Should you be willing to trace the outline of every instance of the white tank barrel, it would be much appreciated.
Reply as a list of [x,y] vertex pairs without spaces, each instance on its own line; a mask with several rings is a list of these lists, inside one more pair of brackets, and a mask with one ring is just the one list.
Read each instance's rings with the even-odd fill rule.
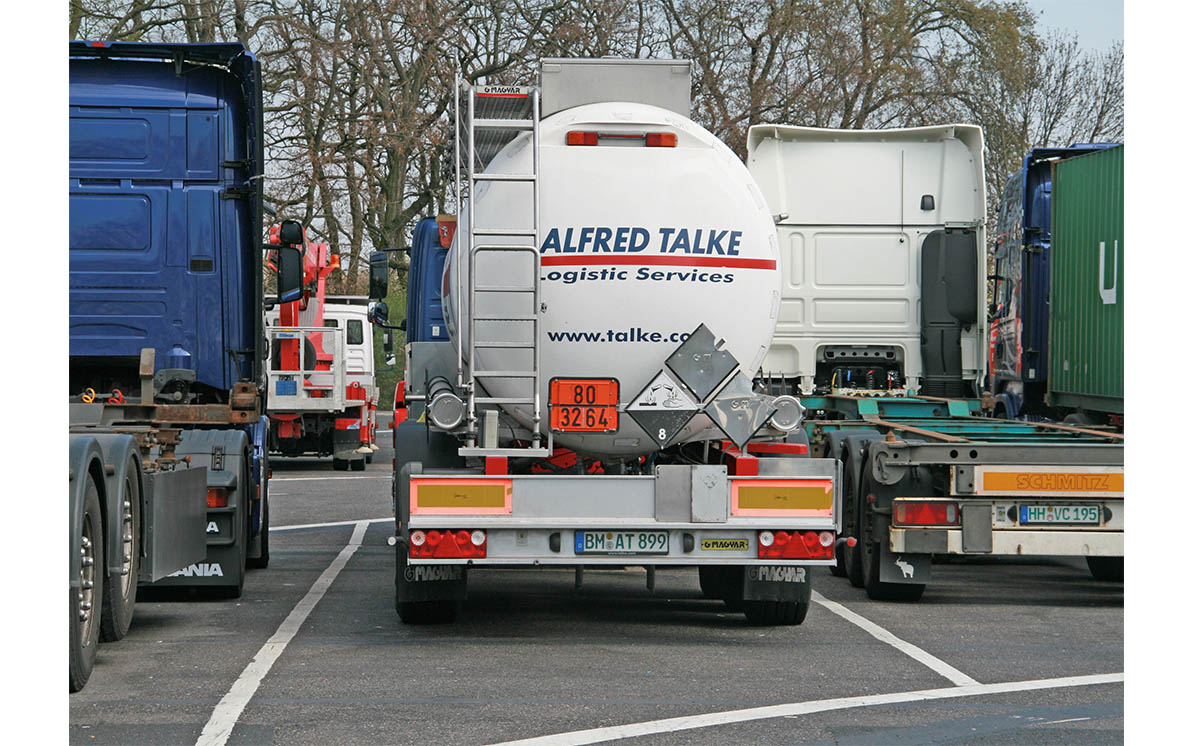
[[[529,338],[529,321],[513,320],[537,313],[540,322],[541,364],[537,386],[543,402],[542,433],[547,432],[549,383],[554,378],[617,378],[620,402],[627,405],[663,366],[665,360],[698,325],[705,324],[739,362],[745,375],[754,376],[771,342],[779,310],[781,283],[776,230],[762,195],[742,161],[712,134],[683,116],[651,105],[610,102],[575,107],[557,113],[540,122],[539,190],[540,309],[532,308],[531,295],[515,292],[478,292],[474,311],[476,342],[517,345]],[[534,189],[528,183],[493,181],[480,185],[470,218],[476,230],[526,228]],[[555,433],[556,444],[600,456],[631,456],[655,451],[658,445],[624,412],[615,433]],[[507,252],[478,254],[476,287],[528,287],[533,256]],[[456,343],[455,310],[468,292],[464,282],[467,259],[458,244],[470,222],[463,220],[447,260],[443,304]],[[531,135],[517,137],[489,163],[487,174],[528,174],[532,168]],[[530,350],[504,346],[477,349],[477,366],[488,371],[531,369]],[[533,380],[490,378],[480,380],[481,395],[517,398],[531,395]],[[532,427],[531,407],[509,403],[503,408],[526,427]],[[475,246],[531,243],[514,236],[481,236]],[[568,145],[568,132],[597,133],[596,145]],[[665,143],[675,136],[674,147],[648,147],[646,133],[665,133],[650,140]],[[693,437],[703,428],[695,421],[679,438]]]

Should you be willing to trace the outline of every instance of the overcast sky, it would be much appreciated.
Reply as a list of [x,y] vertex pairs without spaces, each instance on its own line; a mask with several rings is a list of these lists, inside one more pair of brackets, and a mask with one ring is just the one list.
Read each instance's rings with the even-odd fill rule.
[[1080,45],[1085,50],[1106,51],[1114,41],[1120,41],[1124,39],[1123,18],[1123,0],[1025,0],[1038,17],[1040,25],[1044,30],[1064,29],[1078,34]]

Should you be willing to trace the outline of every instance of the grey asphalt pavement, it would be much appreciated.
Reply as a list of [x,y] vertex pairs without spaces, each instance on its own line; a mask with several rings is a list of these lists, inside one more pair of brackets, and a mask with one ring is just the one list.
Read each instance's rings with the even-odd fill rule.
[[[762,706],[953,687],[945,677],[816,603],[801,627],[759,629],[700,594],[694,569],[659,571],[653,596],[640,569],[589,571],[576,591],[573,571],[476,570],[460,620],[453,626],[405,627],[394,612],[392,590],[394,550],[386,545],[391,526],[372,523],[359,547],[271,669],[239,718],[228,744],[484,744],[565,732]],[[351,537],[351,525],[275,532],[270,568],[250,574],[241,600],[212,600],[184,594],[142,600],[127,639],[103,646],[89,686],[70,698],[70,740],[79,744],[194,744],[220,699]],[[1123,672],[1123,585],[1092,581],[1082,561],[1028,558],[1015,562],[975,560],[938,564],[923,600],[917,604],[877,603],[822,569],[816,574],[815,590],[984,684]],[[648,735],[617,742],[643,745],[707,743],[788,744],[1120,744],[1124,736],[1124,686],[1117,683],[849,708]],[[364,472],[336,472],[318,460],[275,460],[271,517],[276,527],[388,517],[390,511],[390,451],[384,448]]]

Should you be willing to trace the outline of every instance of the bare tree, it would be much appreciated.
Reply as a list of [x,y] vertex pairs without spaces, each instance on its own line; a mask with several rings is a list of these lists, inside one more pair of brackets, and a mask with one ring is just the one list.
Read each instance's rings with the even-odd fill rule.
[[[693,59],[693,117],[742,156],[749,125],[770,122],[845,128],[893,127],[967,120],[986,127],[988,190],[994,206],[1005,179],[1032,146],[1123,138],[1123,48],[1118,44],[1104,54],[1086,54],[1072,37],[1039,37],[1025,3],[990,0],[400,0],[69,0],[71,37],[155,41],[241,41],[263,61],[267,122],[266,198],[283,214],[297,217],[341,252],[345,272],[333,288],[351,291],[362,283],[363,254],[375,247],[404,248],[413,225],[423,215],[446,211],[450,187],[446,168],[455,75],[473,83],[529,83],[540,57],[608,56]],[[392,255],[396,271],[405,271],[398,255]]]

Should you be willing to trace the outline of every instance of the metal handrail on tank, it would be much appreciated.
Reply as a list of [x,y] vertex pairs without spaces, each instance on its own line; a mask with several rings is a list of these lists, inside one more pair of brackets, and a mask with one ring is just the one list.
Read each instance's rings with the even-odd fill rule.
[[[473,248],[470,261],[472,278],[477,277],[476,262],[479,255],[488,252],[502,252],[529,253],[532,258],[534,280],[529,288],[520,288],[477,286],[473,281],[469,286],[470,329],[471,341],[467,363],[469,376],[473,381],[477,374],[498,378],[519,379],[532,379],[531,396],[527,399],[523,397],[478,397],[472,387],[467,411],[474,412],[476,403],[530,403],[533,407],[533,448],[540,448],[541,442],[540,426],[541,416],[539,379],[540,375],[540,346],[538,342],[541,330],[539,320],[541,302],[540,297],[540,252],[536,246],[504,245],[480,245]],[[474,366],[476,323],[481,320],[488,321],[528,322],[532,324],[530,343],[526,346],[511,345],[510,349],[530,349],[533,354],[532,368],[527,371],[477,371]],[[530,293],[532,297],[532,312],[527,315],[512,315],[507,317],[478,319],[476,312],[476,297],[479,292],[504,293]]]
[[[466,253],[466,278],[456,283],[458,288],[466,288],[466,297],[455,304],[457,384],[467,400],[466,449],[474,451],[479,427],[478,404],[530,404],[533,408],[533,449],[541,450],[540,353],[540,255],[537,245],[540,228],[538,171],[540,162],[540,97],[538,87],[521,88],[527,107],[522,111],[492,111],[488,117],[477,119],[476,96],[502,96],[511,101],[511,90],[490,93],[467,83],[460,75],[456,79],[455,112],[455,195],[460,224],[457,234],[459,251]],[[476,363],[476,292],[514,292],[513,287],[502,290],[477,285],[476,257],[483,252],[528,252],[532,258],[531,287],[519,289],[532,295],[532,314],[519,320],[533,322],[529,345],[505,345],[532,350],[532,369],[481,371]],[[532,186],[531,226],[526,229],[475,227],[473,205],[478,181],[488,180],[510,183],[529,182]],[[493,156],[522,131],[530,131],[532,139],[532,169],[530,173],[496,175],[476,172],[477,144],[475,133],[477,129],[503,131],[505,136],[485,138],[483,146],[491,152],[479,156],[479,165],[485,169]],[[533,380],[531,397],[478,397],[475,382],[480,377]],[[521,236],[529,239],[529,244],[494,244],[476,245],[476,236]],[[460,100],[465,93],[466,104]]]

